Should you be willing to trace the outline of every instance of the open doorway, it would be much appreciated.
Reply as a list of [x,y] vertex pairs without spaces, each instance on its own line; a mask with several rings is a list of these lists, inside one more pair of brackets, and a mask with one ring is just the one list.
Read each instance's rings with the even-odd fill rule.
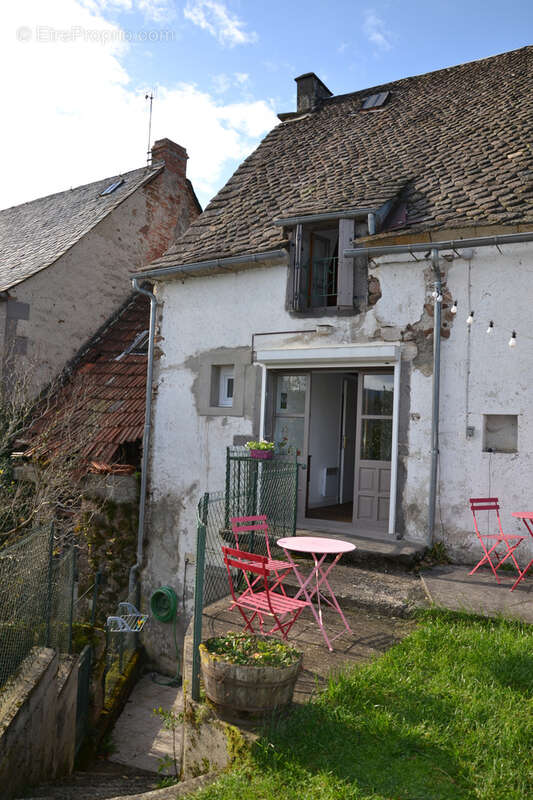
[[274,439],[285,453],[296,456],[301,468],[298,490],[298,525],[309,529],[374,536],[387,533],[389,527],[394,393],[394,372],[384,367],[347,369],[319,369],[288,372],[271,372],[271,428]]
[[321,519],[336,522],[351,523],[353,518],[355,451],[357,424],[357,373],[317,371],[312,374],[309,422],[309,443],[307,507],[306,516],[311,519]]

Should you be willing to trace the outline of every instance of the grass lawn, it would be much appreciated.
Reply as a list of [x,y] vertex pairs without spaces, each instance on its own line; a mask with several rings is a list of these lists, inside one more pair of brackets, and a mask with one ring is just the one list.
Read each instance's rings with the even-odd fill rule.
[[495,621],[435,610],[421,613],[418,626],[408,638],[371,664],[354,668],[334,682],[310,704],[299,707],[263,737],[247,760],[220,778],[216,783],[194,796],[196,800],[458,800],[469,798],[485,800],[524,800],[533,796],[533,626],[502,620]]

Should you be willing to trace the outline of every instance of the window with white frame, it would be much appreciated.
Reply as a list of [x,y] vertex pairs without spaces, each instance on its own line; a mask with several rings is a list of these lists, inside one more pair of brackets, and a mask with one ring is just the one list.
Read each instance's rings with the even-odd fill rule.
[[234,365],[224,365],[217,368],[218,376],[218,405],[221,407],[230,407],[233,405],[234,387]]

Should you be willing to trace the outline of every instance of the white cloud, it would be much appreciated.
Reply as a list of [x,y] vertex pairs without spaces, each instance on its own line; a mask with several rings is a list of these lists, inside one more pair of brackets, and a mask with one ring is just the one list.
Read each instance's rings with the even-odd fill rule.
[[248,44],[257,41],[258,37],[255,32],[245,31],[246,23],[236,16],[232,15],[223,2],[216,0],[188,0],[183,12],[186,19],[212,35],[223,45],[232,47],[238,44]]
[[393,34],[387,29],[383,20],[376,14],[374,10],[369,9],[365,12],[365,16],[363,24],[363,32],[371,44],[375,45],[378,50],[384,51],[388,51],[392,49]]
[[230,75],[223,73],[212,76],[212,82],[216,93],[222,94],[232,88],[244,89],[249,85],[250,81],[249,74],[237,72]]
[[[4,156],[2,180],[0,184],[0,209],[141,166],[145,163],[148,114],[143,87],[134,87],[121,61],[130,47],[116,24],[110,23],[94,5],[90,8],[78,0],[49,0],[45,8],[40,0],[19,0],[19,4],[7,4],[3,11],[4,20],[0,32],[0,47],[15,79],[4,81],[2,100],[4,110],[10,109],[8,124],[2,126],[0,134]],[[272,108],[265,100],[226,104],[194,85],[182,84],[177,86],[159,85],[154,103],[152,139],[167,137],[186,147],[189,155],[188,173],[202,202],[206,202],[219,187],[223,178],[257,145],[257,140],[278,122]],[[46,38],[39,38],[45,29]]]
[[130,12],[134,10],[139,10],[144,14],[145,18],[158,23],[168,21],[174,17],[175,13],[172,4],[172,0],[79,0],[81,4],[90,10],[102,13],[110,11]]

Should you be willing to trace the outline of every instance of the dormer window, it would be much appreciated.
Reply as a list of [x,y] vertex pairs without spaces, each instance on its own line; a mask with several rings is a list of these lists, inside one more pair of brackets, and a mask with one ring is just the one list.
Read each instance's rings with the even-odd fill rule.
[[[359,280],[360,265],[355,263],[356,259],[344,258],[344,251],[352,246],[356,228],[355,216],[345,215],[341,212],[307,217],[294,220],[295,224],[291,226],[290,238],[291,242],[291,265],[289,281],[288,302],[290,310],[302,313],[326,314],[338,311],[352,312],[360,306],[362,300],[366,300],[366,267],[363,281]],[[286,220],[286,227],[292,221]]]

